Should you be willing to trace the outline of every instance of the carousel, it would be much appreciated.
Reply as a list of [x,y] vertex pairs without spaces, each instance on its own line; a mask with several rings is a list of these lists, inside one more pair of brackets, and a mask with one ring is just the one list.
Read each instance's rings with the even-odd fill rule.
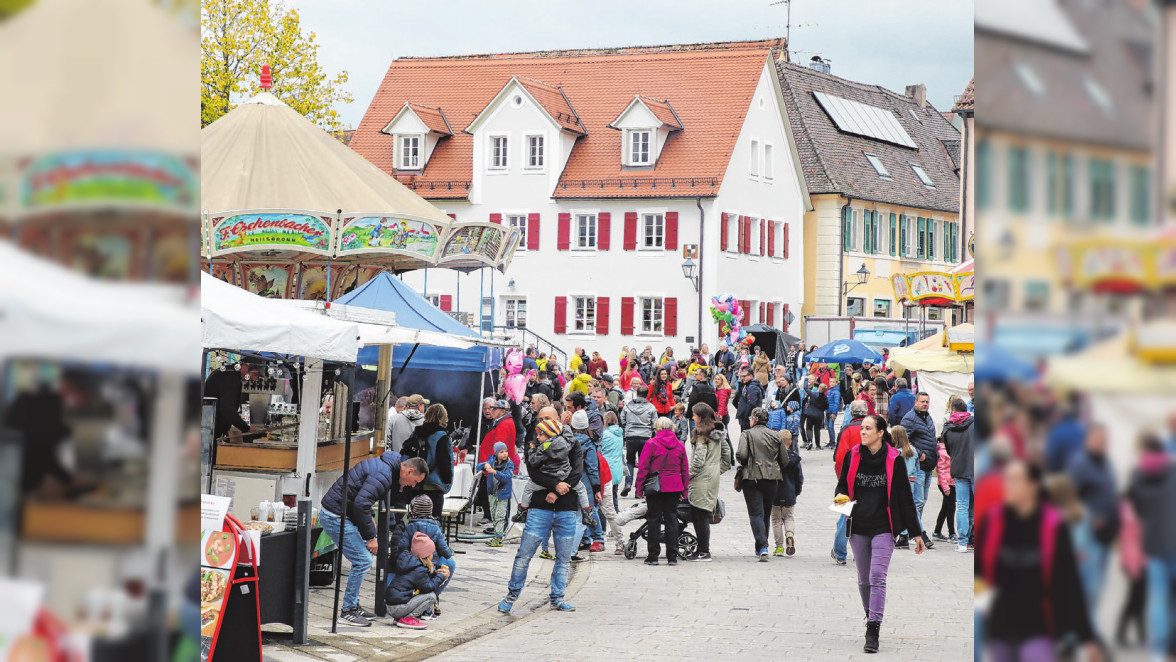
[[[925,320],[925,310],[929,307],[960,307],[963,311],[962,322],[970,322],[974,319],[975,291],[975,263],[973,257],[950,271],[920,271],[912,273],[895,273],[891,279],[897,303],[904,306],[912,305],[920,308],[920,321]],[[969,242],[969,253],[974,254],[974,236]]]

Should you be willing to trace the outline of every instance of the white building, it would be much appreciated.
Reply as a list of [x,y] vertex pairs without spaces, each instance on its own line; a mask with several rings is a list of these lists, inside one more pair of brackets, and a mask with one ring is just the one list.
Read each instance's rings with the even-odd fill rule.
[[[522,325],[566,351],[575,346],[601,351],[612,370],[623,346],[673,346],[679,355],[700,340],[715,349],[719,332],[709,313],[711,296],[729,292],[746,303],[745,323],[765,323],[786,329],[785,315],[798,314],[803,303],[803,215],[810,208],[774,64],[781,42],[770,41],[432,58],[404,58],[394,61],[349,146],[460,221],[493,221],[518,227],[526,235],[518,254],[504,274],[487,270],[466,275],[438,269],[405,273],[404,280],[446,308],[489,319],[492,278],[494,326]],[[698,246],[700,291],[682,274],[686,246]]]

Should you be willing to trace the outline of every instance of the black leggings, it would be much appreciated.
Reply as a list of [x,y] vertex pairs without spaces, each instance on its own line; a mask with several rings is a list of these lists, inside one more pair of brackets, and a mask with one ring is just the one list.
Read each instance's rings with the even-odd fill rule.
[[695,532],[698,542],[698,554],[709,554],[710,532],[710,520],[711,512],[692,506],[691,507],[692,520],[695,528]]
[[1128,595],[1120,613],[1117,630],[1117,638],[1121,644],[1126,645],[1127,636],[1129,627],[1134,624],[1141,645],[1147,642],[1147,626],[1145,614],[1145,609],[1147,593],[1146,568],[1138,578],[1131,581]]
[[805,415],[802,418],[802,425],[801,429],[803,441],[807,445],[814,443],[817,448],[821,448],[821,433],[824,428],[824,417],[813,417]]
[[638,437],[630,437],[625,439],[626,455],[626,464],[630,470],[628,475],[625,480],[625,488],[629,488],[632,486],[636,473],[640,453],[648,439]]
[[645,495],[648,507],[647,516],[647,523],[648,559],[656,560],[660,554],[660,544],[663,538],[662,531],[663,523],[665,528],[664,535],[667,560],[677,560],[679,529],[676,513],[682,492],[664,492]]
[[955,485],[949,487],[949,493],[943,497],[941,508],[938,514],[935,530],[936,534],[940,536],[945,520],[948,528],[949,535],[955,535],[955,514],[956,492]]

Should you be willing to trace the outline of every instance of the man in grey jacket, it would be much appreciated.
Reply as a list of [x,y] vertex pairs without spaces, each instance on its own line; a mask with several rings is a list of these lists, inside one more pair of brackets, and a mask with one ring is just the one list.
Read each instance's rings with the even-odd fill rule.
[[405,400],[404,409],[395,413],[389,413],[385,437],[388,451],[399,453],[404,443],[423,422],[425,408],[428,403],[420,394],[413,394]]
[[[915,486],[914,499],[920,522],[932,480],[932,474],[938,459],[937,436],[934,422],[928,412],[930,400],[927,393],[921,391],[916,394],[914,407],[902,418],[901,425],[906,429],[910,441],[918,454],[919,467],[915,474]],[[933,546],[924,526],[923,537],[925,546],[929,549]]]
[[621,495],[627,497],[630,492],[641,450],[654,433],[654,425],[658,416],[656,409],[648,400],[648,386],[642,385],[635,389],[636,396],[622,409],[620,420],[625,440],[626,454],[626,464],[629,470]]

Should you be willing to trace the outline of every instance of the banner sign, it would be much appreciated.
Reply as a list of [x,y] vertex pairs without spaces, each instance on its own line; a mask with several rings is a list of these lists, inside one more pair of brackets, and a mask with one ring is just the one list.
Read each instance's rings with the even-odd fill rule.
[[325,255],[331,255],[333,226],[334,220],[329,216],[318,216],[301,213],[251,213],[212,218],[212,255],[217,256],[236,252],[251,251],[260,249],[289,250]]
[[194,171],[179,158],[170,155],[147,152],[112,151],[84,151],[45,155],[31,160],[21,168],[19,199],[25,212],[39,212],[54,209],[105,205],[150,206],[194,213],[198,198],[198,184]]

